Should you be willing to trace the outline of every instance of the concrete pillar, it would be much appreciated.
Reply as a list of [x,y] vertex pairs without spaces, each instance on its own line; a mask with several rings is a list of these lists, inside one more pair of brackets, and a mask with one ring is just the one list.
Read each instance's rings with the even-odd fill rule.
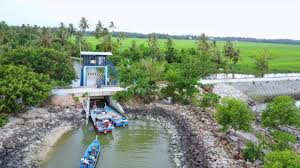
[[86,68],[88,67],[84,67],[83,70],[83,86],[86,86],[87,84],[87,79]]
[[89,96],[86,100],[86,110],[85,108],[86,114],[86,124],[88,124],[89,116],[89,112],[90,108],[89,110],[90,106],[90,98]]
[[83,74],[83,68],[81,68],[80,71],[80,86],[83,86],[83,77],[84,79]]
[[105,85],[108,85],[108,68],[109,67],[105,66],[105,73],[104,71],[105,75]]

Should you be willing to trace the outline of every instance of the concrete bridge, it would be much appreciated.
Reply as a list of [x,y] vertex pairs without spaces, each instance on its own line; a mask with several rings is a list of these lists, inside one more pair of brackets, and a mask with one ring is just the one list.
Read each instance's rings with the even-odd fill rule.
[[124,89],[118,86],[105,86],[100,88],[92,87],[82,87],[63,89],[56,89],[52,90],[52,95],[57,96],[65,96],[69,95],[77,97],[96,97],[111,96],[115,93],[119,91],[123,91]]

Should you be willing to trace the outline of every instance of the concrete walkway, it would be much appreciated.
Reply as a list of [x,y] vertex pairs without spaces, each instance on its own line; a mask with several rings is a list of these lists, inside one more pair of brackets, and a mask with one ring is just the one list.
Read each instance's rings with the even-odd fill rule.
[[118,86],[113,86],[109,87],[93,88],[81,87],[77,88],[63,89],[56,89],[52,90],[52,94],[56,96],[67,96],[65,95],[80,96],[84,95],[87,96],[110,96],[114,94],[116,92],[124,90],[124,89]]

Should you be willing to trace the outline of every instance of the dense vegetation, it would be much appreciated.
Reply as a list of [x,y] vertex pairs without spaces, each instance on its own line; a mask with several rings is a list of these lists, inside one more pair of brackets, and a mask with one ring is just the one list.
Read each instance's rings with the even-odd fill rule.
[[[151,34],[148,39],[147,45],[137,45],[135,41],[132,42],[128,49],[115,49],[115,55],[110,58],[117,66],[121,86],[128,88],[126,92],[117,93],[116,98],[121,99],[127,99],[130,97],[139,97],[140,100],[149,101],[156,97],[163,98],[172,97],[174,101],[183,103],[184,104],[199,102],[199,89],[197,88],[199,79],[204,77],[210,74],[219,72],[221,70],[227,71],[234,66],[238,61],[239,55],[237,48],[230,42],[227,42],[224,46],[225,54],[221,53],[216,45],[216,42],[210,42],[207,37],[203,34],[197,42],[197,48],[185,49],[178,51],[175,46],[171,38],[167,40],[164,45],[164,49],[160,49],[158,40],[155,34]],[[114,40],[110,35],[112,41]]]
[[[237,42],[233,41],[233,42],[240,52],[240,59],[235,69],[235,73],[258,74],[259,76],[259,72],[257,70],[257,66],[256,57],[261,56],[264,54],[268,54],[268,66],[267,73],[281,73],[296,72],[300,72],[300,67],[299,69],[300,61],[300,45],[279,44],[265,43],[243,42]],[[197,40],[187,40],[175,39],[177,40],[172,40],[177,51],[186,50],[192,50],[197,48],[196,44]],[[126,38],[122,41],[122,45],[119,50],[124,50],[128,49],[131,45],[132,41],[134,40],[137,46],[142,45],[147,46],[147,38]],[[92,50],[96,50],[96,46],[99,42],[99,40],[92,36],[85,37],[86,41],[90,44]],[[167,41],[167,39],[159,39],[158,44],[161,50],[165,50],[165,44]],[[227,41],[217,41],[217,45],[221,53],[223,52],[223,47]],[[260,63],[264,66],[266,64]],[[75,38],[72,39],[75,40]]]
[[[0,89],[0,118],[1,126],[5,124],[8,120],[7,113],[21,112],[28,108],[26,107],[38,105],[47,98],[52,88],[52,87],[69,85],[76,77],[76,76],[70,57],[72,55],[77,55],[80,49],[75,43],[70,42],[69,38],[75,34],[76,32],[72,24],[67,27],[62,23],[58,28],[50,28],[26,25],[18,26],[9,26],[4,22],[0,22]],[[83,48],[85,43],[83,42]]]
[[225,98],[217,108],[217,113],[216,111],[215,116],[223,131],[227,131],[232,128],[234,130],[248,131],[251,130],[251,125],[254,118],[253,112],[248,108],[247,104],[240,100],[236,99],[229,98]]
[[277,151],[271,152],[267,154],[266,155],[264,159],[264,168],[300,168],[300,157],[296,152],[288,150],[284,150],[286,151]]
[[48,84],[49,80],[48,75],[38,74],[23,66],[5,65],[0,66],[0,93],[4,97],[0,99],[0,111],[11,113],[12,112],[20,112],[25,107],[35,105],[42,102],[46,97],[47,99],[48,94],[52,87]]
[[300,112],[299,108],[296,107],[295,102],[293,98],[288,96],[281,96],[274,98],[267,106],[267,108],[263,111],[262,116],[262,122],[263,126],[274,128],[277,128],[281,126],[287,126],[287,125],[300,127],[300,122],[299,118],[300,116]]
[[63,85],[66,84],[70,84],[72,80],[76,77],[74,72],[72,63],[69,57],[61,52],[53,49],[43,48],[35,48],[31,47],[25,48],[21,48],[13,49],[2,55],[0,59],[0,64],[26,65],[26,67],[31,68],[34,72],[38,73],[47,74],[53,82],[58,83]]
[[[285,96],[280,96],[273,99],[267,106],[262,115],[262,126],[267,127],[270,134],[267,136],[259,132],[257,136],[259,139],[259,143],[255,143],[251,141],[246,143],[246,147],[243,153],[245,158],[246,159],[253,162],[257,160],[264,160],[264,167],[274,167],[278,168],[291,167],[299,167],[299,156],[294,150],[293,145],[297,142],[297,138],[292,134],[281,129],[285,126],[291,127],[292,126],[299,127],[299,115],[300,113],[299,108],[296,107],[294,101],[291,97]],[[232,107],[231,110],[227,110],[226,114],[229,115],[238,110]],[[218,109],[217,113],[224,112],[224,111]],[[231,104],[236,108],[239,106]],[[229,117],[224,117],[227,121]],[[246,123],[249,123],[249,119]]]

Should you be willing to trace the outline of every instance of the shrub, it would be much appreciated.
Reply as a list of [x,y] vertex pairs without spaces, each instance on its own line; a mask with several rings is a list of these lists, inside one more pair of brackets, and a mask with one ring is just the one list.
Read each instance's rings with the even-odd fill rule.
[[243,153],[244,158],[252,162],[259,159],[262,159],[263,155],[262,149],[261,145],[258,145],[251,141],[250,141],[246,143],[246,147]]
[[255,68],[256,70],[256,75],[259,77],[263,77],[265,73],[266,74],[269,70],[269,62],[271,59],[270,54],[268,50],[264,50],[262,53],[254,57]]
[[0,113],[0,127],[3,127],[7,122],[8,124],[9,118],[10,117],[6,114]]
[[295,102],[293,98],[289,96],[279,96],[275,98],[269,103],[268,102],[267,108],[263,111],[262,116],[262,125],[266,127],[276,128],[279,126],[287,126],[285,125],[298,126],[299,128],[300,123],[299,119],[300,115],[300,109],[296,107]]
[[272,134],[273,138],[275,142],[276,143],[272,145],[272,149],[275,150],[280,150],[280,151],[288,149],[291,150],[292,148],[292,144],[296,143],[296,139],[297,140],[295,136],[289,133],[280,131],[274,131]]
[[29,69],[23,66],[4,65],[0,67],[0,94],[4,97],[0,99],[0,111],[11,112],[17,112],[21,111],[24,107],[29,106],[35,105],[41,102],[48,97],[48,93],[51,91],[52,87],[48,84],[49,79],[46,75],[38,74],[33,72]]
[[220,98],[221,97],[216,94],[212,93],[205,93],[202,98],[200,104],[200,106],[205,108],[208,107],[215,107],[219,102]]
[[179,64],[169,65],[169,66],[165,75],[165,79],[168,83],[167,84],[166,92],[163,93],[168,93],[171,95],[165,95],[166,97],[170,96],[176,101],[180,102],[184,104],[188,104],[192,103],[195,97],[199,95],[199,90],[197,87],[199,79],[204,77],[214,72],[214,66],[207,55],[184,55],[181,63]]
[[235,130],[249,131],[251,128],[251,124],[254,118],[254,116],[252,112],[244,102],[240,100],[231,98],[226,98],[224,99],[223,99],[221,104],[217,106],[217,111],[215,114],[215,116],[218,122],[221,126],[223,131],[228,131],[228,129],[232,128]]
[[75,71],[73,65],[69,56],[62,52],[57,51],[53,49],[41,48],[17,48],[10,51],[3,55],[0,61],[0,64],[26,65],[27,68],[31,68],[34,72],[39,73],[47,74],[53,80],[58,80],[53,83],[64,85],[70,84],[76,77]]
[[132,96],[133,95],[129,92],[125,91],[119,91],[121,92],[117,92],[113,95],[113,99],[120,102],[125,102],[129,100]]
[[288,150],[284,150],[286,151],[274,151],[269,153],[265,155],[264,160],[264,168],[300,168],[300,156],[296,153],[294,151]]
[[262,151],[269,148],[268,142],[263,134],[258,134],[257,136],[259,139],[260,140],[259,144],[257,144],[251,141],[249,141],[246,143],[246,147],[243,153],[244,158],[252,162],[256,160],[261,160],[264,156],[264,152]]

